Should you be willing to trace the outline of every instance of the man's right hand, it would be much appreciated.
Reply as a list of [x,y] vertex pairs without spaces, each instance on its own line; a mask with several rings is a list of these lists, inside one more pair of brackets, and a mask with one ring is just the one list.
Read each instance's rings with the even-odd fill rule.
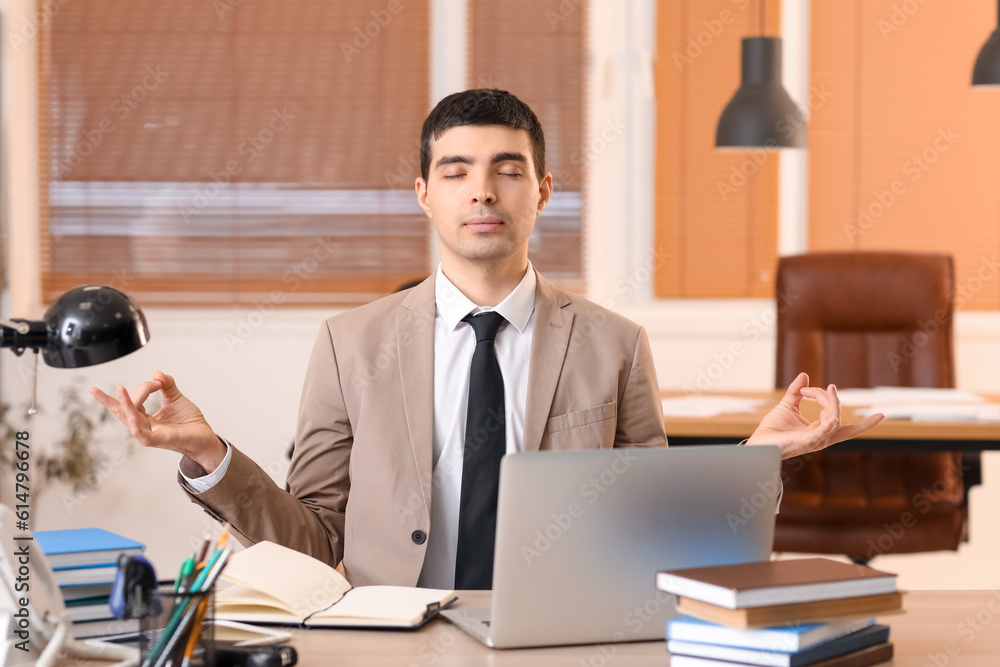
[[[122,385],[116,387],[117,398],[112,397],[94,386],[89,389],[90,394],[120,421],[142,446],[166,449],[180,453],[190,458],[208,473],[213,471],[222,463],[227,451],[226,446],[213,431],[196,405],[179,391],[172,377],[156,370],[153,380],[141,383],[130,395]],[[157,391],[162,392],[162,406],[155,415],[147,415],[143,404],[151,394]]]

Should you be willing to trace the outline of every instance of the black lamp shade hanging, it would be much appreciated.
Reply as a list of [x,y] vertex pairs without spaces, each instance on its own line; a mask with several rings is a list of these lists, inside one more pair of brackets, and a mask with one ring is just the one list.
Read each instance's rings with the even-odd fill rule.
[[[995,86],[1000,85],[1000,26],[990,36],[982,47],[977,57],[974,67],[972,81],[972,86]],[[998,19],[1000,19],[1000,1],[998,1]]]
[[741,85],[724,110],[718,124],[716,138],[716,147],[803,148],[807,146],[806,122],[801,112],[781,84],[782,42],[778,37],[754,37],[742,39]]
[[149,340],[149,329],[144,315],[136,302],[126,294],[108,286],[88,285],[74,288],[63,294],[50,305],[42,321],[13,320],[14,325],[27,326],[26,333],[7,326],[0,333],[0,346],[13,348],[19,353],[24,349],[40,349],[46,365],[59,368],[77,368],[91,366],[116,359],[142,348]]

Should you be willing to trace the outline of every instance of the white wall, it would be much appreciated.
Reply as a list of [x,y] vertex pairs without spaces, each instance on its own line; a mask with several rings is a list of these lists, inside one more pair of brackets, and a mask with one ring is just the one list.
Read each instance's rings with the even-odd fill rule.
[[[774,369],[773,304],[770,300],[653,301],[648,268],[658,260],[649,243],[652,226],[652,132],[653,0],[643,0],[622,5],[614,0],[593,0],[591,29],[593,36],[590,135],[597,138],[608,120],[617,117],[626,123],[625,133],[593,158],[588,195],[587,261],[590,296],[648,327],[661,386],[675,389],[695,384],[702,373],[714,375],[712,390],[771,389]],[[293,434],[300,384],[318,322],[333,312],[318,309],[273,311],[241,344],[229,347],[224,337],[253,315],[252,309],[148,309],[151,345],[123,360],[80,371],[62,371],[41,366],[39,400],[45,411],[30,426],[35,444],[53,441],[58,425],[59,388],[79,377],[83,386],[95,385],[110,391],[116,382],[132,388],[158,369],[176,375],[181,389],[196,401],[216,430],[236,442],[280,482],[285,474],[284,452]],[[127,447],[117,427],[104,427],[105,449],[116,460],[90,496],[77,498],[60,488],[49,488],[36,503],[37,529],[99,524],[147,542],[153,561],[169,571],[179,563],[211,522],[175,486],[176,455]],[[979,588],[1000,586],[994,565],[1000,542],[990,518],[1000,507],[1000,452],[984,455],[985,485],[972,491],[971,542],[955,554],[883,558],[877,564],[901,573],[903,586],[913,588]],[[37,212],[33,212],[32,169],[7,170],[9,180],[3,214],[12,226],[8,249],[13,260],[12,286],[0,304],[0,315],[39,316],[37,273]],[[1000,393],[1000,313],[961,313],[956,321],[958,385],[972,390]],[[34,161],[31,105],[22,102],[33,97],[33,60],[5,52],[4,90],[4,130],[0,141],[7,164],[26,165]],[[805,237],[803,161],[783,169],[782,250],[795,250]],[[0,398],[22,408],[29,398],[31,367],[27,360],[4,352],[0,362]],[[435,64],[436,92],[453,89],[454,72]],[[786,1],[786,25],[802,24],[804,5]],[[725,355],[733,342],[741,342],[746,352],[729,362]],[[629,278],[636,287],[628,298],[616,287]],[[28,0],[9,0],[10,12],[22,11]],[[10,494],[9,479],[0,476],[1,494]],[[448,31],[447,20],[434,29]]]

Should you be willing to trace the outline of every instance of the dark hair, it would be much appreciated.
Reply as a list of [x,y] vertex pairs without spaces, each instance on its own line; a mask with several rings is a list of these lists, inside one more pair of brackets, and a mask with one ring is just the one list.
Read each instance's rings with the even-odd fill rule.
[[480,88],[452,94],[442,99],[429,114],[422,126],[420,153],[421,176],[426,181],[429,175],[431,158],[431,141],[439,138],[449,128],[468,125],[499,125],[527,131],[530,138],[536,177],[540,180],[545,173],[545,146],[542,128],[534,112],[522,101],[508,91]]

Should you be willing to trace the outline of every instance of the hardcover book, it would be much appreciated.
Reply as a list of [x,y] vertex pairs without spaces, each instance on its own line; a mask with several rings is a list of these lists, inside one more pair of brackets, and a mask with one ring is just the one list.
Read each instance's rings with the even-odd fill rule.
[[700,567],[658,572],[657,585],[660,590],[732,609],[884,594],[896,591],[896,575],[864,566],[840,562],[825,558],[808,558],[774,561],[766,561],[707,567]]

